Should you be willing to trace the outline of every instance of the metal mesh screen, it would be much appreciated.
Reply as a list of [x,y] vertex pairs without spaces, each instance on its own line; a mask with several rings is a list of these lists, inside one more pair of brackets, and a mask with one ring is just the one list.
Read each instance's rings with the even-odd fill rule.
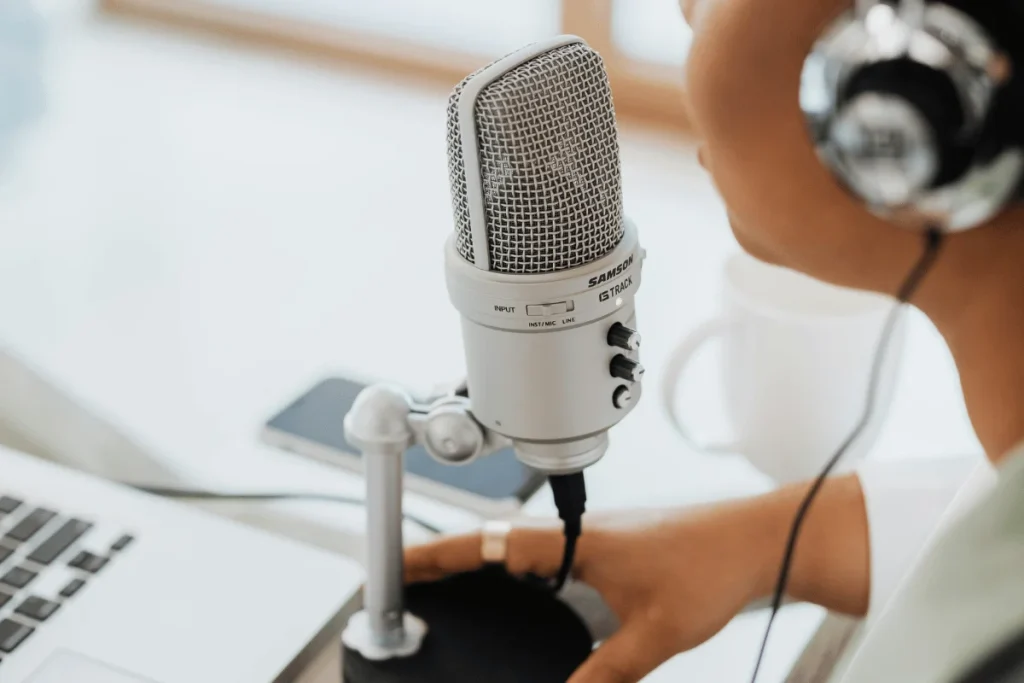
[[[620,166],[614,111],[607,77],[600,55],[581,43],[553,49],[513,69],[483,89],[476,102],[475,114],[491,270],[512,273],[546,273],[577,267],[601,258],[621,241],[623,234]],[[448,143],[449,169],[458,252],[472,262],[475,248],[470,225],[465,170],[458,119],[458,97],[466,83],[475,77],[474,73],[458,85],[450,97],[448,111]]]

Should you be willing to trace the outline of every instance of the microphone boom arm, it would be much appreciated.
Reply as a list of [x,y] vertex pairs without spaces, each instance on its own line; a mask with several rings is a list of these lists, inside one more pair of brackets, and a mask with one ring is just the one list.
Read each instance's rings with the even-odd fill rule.
[[350,619],[342,636],[344,644],[372,661],[408,656],[418,651],[427,629],[426,624],[404,610],[403,503],[404,454],[413,445],[420,444],[439,462],[455,465],[465,464],[506,447],[512,442],[480,424],[472,415],[469,398],[457,391],[426,403],[416,402],[402,389],[384,383],[364,388],[343,421],[346,439],[362,452],[366,471],[367,529],[368,553],[363,610]]

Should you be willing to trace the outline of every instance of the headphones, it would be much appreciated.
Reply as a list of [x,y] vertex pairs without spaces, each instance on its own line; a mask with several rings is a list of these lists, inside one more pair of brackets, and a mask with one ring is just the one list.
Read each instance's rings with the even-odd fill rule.
[[913,227],[931,226],[945,232],[965,231],[990,219],[1009,203],[1021,197],[1024,174],[1024,0],[857,0],[854,7],[827,28],[804,63],[799,100],[820,158],[853,194],[861,199],[873,213],[896,223]]

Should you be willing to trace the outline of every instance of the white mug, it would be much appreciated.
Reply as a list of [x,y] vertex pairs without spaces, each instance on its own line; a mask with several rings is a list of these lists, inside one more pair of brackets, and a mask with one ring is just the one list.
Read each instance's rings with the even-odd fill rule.
[[[699,326],[677,347],[669,361],[662,389],[662,400],[675,429],[696,448],[705,452],[738,453],[780,484],[816,476],[865,416],[871,371],[885,323],[897,302],[889,297],[833,286],[784,268],[768,265],[742,253],[728,260],[724,274],[724,314]],[[720,443],[704,442],[691,431],[677,406],[684,372],[697,351],[712,339],[724,344],[720,372],[726,411],[735,436]],[[884,358],[873,407],[861,434],[848,448],[837,471],[843,470],[864,456],[875,441],[890,404],[905,335],[904,316],[900,313]]]

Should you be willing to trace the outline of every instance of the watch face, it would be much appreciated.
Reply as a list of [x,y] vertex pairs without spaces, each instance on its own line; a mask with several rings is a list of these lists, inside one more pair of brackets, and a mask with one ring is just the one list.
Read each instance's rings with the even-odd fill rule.
[[952,680],[951,683],[1024,683],[1024,632],[1016,635],[1007,643],[987,654],[972,668],[966,674]]

